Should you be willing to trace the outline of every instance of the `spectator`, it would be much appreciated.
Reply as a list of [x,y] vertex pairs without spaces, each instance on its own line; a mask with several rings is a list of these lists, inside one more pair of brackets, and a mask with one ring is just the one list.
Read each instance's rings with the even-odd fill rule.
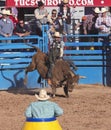
[[[47,10],[47,9],[44,8],[44,3],[42,1],[38,1],[38,6],[37,10],[36,8],[34,12],[36,20],[37,20],[37,27],[40,29],[37,31],[42,32],[42,25],[49,24],[47,23],[52,24],[53,24],[53,22]],[[40,32],[40,34],[41,34],[41,33]]]
[[55,21],[54,23],[55,27],[55,30],[60,33],[63,34],[65,34],[64,29],[63,21],[62,16],[62,12],[61,14],[59,11],[58,16]]
[[55,9],[53,9],[51,13],[51,18],[53,22],[54,23],[57,17],[57,10]]
[[[0,20],[0,35],[5,36],[3,37],[8,37],[12,36],[14,27],[13,24],[12,20],[9,19],[10,11],[5,9],[3,9],[2,12],[2,18]],[[3,42],[11,43],[10,42],[12,41],[8,40],[4,40]]]
[[59,107],[59,105],[53,102],[47,100],[51,97],[47,94],[47,93],[45,89],[41,89],[38,96],[36,93],[35,95],[38,100],[39,101],[33,102],[27,107],[27,108],[25,112],[25,115],[27,119],[26,118],[26,122],[23,128],[23,130],[40,130],[38,129],[43,130],[43,129],[46,130],[53,130],[51,129],[58,130],[62,130],[62,129],[57,120],[56,121],[56,117],[60,116],[64,113],[63,112],[62,108]]
[[61,59],[63,56],[64,43],[61,39],[61,36],[59,32],[55,32],[54,35],[54,40],[52,44],[51,46],[50,44],[49,58],[49,64],[48,79],[48,84],[51,84],[50,79],[52,75],[52,69],[57,59]]
[[[95,27],[95,24],[96,20],[98,17],[100,13],[100,10],[97,6],[93,11],[93,13],[85,16],[86,18],[87,19],[82,22],[82,25],[80,30],[81,35],[82,33],[82,31],[83,31],[83,34],[88,35],[98,35],[98,31]],[[90,36],[89,38],[89,36],[87,37],[83,38],[85,37],[81,37],[81,40],[84,42],[88,42],[86,41],[92,42],[94,42],[92,41],[96,42],[99,40],[97,39],[99,38]],[[93,46],[88,49],[93,50],[94,50],[94,47]],[[81,29],[84,29],[82,30]]]
[[106,50],[109,46],[109,37],[111,25],[111,17],[107,15],[108,10],[106,8],[102,8],[101,11],[101,15],[102,13],[101,17],[98,17],[96,21],[95,27],[98,29],[100,35],[101,34],[106,34],[109,36],[99,38],[99,40],[103,40],[104,47],[105,46],[106,46],[105,48]]
[[[87,15],[87,20],[85,21],[83,27],[84,25],[84,34],[86,34],[91,35],[89,34],[93,35],[97,35],[98,33],[97,27],[96,29],[95,27],[96,19],[97,19],[100,13],[100,10],[97,6],[93,11],[93,13],[89,15]],[[93,41],[97,42],[98,41],[97,37],[90,37],[92,38],[88,37],[89,41]]]
[[85,34],[89,34],[92,32],[91,28],[92,30],[92,25],[96,23],[92,20],[95,19],[97,19],[98,15],[99,13],[100,15],[100,10],[97,6],[93,11],[93,13],[88,15],[86,15],[87,19],[84,24],[85,32]]
[[[69,35],[71,32],[71,8],[68,3],[70,1],[66,0],[63,0],[59,6],[59,11],[62,15],[64,27],[64,33]],[[70,38],[67,39],[70,41]]]
[[[82,21],[78,24],[76,26],[77,29],[79,26],[79,31],[80,35],[85,35],[86,34],[85,31],[86,31],[84,27],[84,24],[87,19],[86,15],[85,17],[84,15],[82,18]],[[87,42],[88,41],[87,37],[80,37],[80,42]]]
[[30,35],[31,32],[30,29],[28,25],[24,23],[24,20],[20,19],[14,31],[14,35],[15,34],[19,36],[22,37]]
[[2,19],[0,21],[0,35],[7,37],[8,37],[12,36],[14,27],[12,22],[9,18],[10,12],[9,10],[3,9],[2,12]]
[[108,10],[106,8],[102,8],[101,10],[102,16],[97,18],[95,25],[95,27],[99,30],[99,34],[110,34],[111,20],[111,16],[110,18],[107,14]]
[[[96,19],[99,17],[100,13],[100,9],[97,7],[96,7],[93,12],[94,12],[93,15],[94,17],[92,19],[92,26],[90,32],[90,34],[94,35],[98,35],[98,30],[99,29],[95,28]],[[94,41],[97,42],[98,40],[98,38],[96,37],[94,37]]]

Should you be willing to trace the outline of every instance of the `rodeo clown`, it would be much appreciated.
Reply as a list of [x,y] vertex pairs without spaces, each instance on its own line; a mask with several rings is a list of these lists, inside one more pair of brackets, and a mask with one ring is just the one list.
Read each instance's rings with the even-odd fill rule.
[[47,100],[51,97],[47,94],[47,93],[45,89],[41,89],[38,96],[36,93],[35,95],[38,100],[39,101],[33,102],[27,107],[27,108],[25,112],[26,120],[25,124],[24,125],[22,130],[62,130],[62,129],[58,121],[57,119],[56,121],[56,117],[57,117],[63,114],[63,112],[62,108],[59,107],[59,105],[53,102]]
[[62,59],[63,57],[64,43],[62,40],[62,38],[59,32],[55,32],[53,37],[53,41],[51,45],[50,43],[49,57],[49,68],[47,78],[48,76],[48,84],[50,85],[51,84],[51,80],[50,79],[52,76],[52,69],[57,59]]

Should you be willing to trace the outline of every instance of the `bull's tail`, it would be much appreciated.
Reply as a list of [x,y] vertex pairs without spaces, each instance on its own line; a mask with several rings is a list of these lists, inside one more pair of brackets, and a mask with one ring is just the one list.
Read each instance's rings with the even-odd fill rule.
[[41,52],[41,50],[39,48],[28,43],[24,43],[27,45],[35,49],[36,49],[37,52]]

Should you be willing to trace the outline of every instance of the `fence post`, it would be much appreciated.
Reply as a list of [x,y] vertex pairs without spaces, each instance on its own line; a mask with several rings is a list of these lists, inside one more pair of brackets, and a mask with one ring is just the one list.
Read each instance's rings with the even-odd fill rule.
[[47,32],[49,28],[49,26],[47,25],[43,25],[42,27],[42,31],[43,43],[43,50],[42,51],[46,53],[48,52],[48,37]]

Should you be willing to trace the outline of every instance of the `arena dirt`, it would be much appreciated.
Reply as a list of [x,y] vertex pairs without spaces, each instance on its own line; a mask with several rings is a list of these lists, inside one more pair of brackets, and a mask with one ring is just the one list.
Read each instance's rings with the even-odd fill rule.
[[[55,102],[59,104],[63,109],[64,110],[64,114],[60,117],[57,118],[62,126],[63,130],[111,130],[111,88],[109,87],[104,87],[100,85],[79,85],[79,86],[75,88],[73,92],[71,93],[69,98],[65,98],[64,95],[62,88],[57,89],[57,94],[56,98],[52,99],[52,97],[50,100]],[[0,91],[0,130],[21,130],[25,120],[24,112],[26,108],[32,101],[36,101],[36,99],[34,95],[38,90],[39,89],[30,90],[20,89],[16,90],[16,89],[12,91]],[[50,95],[51,90],[52,89],[48,88],[48,92]]]

